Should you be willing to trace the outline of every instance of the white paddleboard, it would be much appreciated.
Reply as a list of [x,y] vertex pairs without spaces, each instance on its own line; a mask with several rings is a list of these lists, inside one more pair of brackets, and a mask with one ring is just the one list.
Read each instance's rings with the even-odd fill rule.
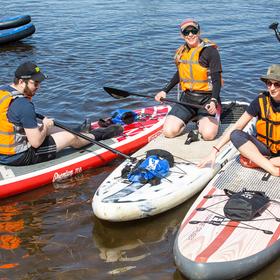
[[[280,178],[272,176],[261,169],[251,169],[242,167],[239,161],[239,156],[237,156],[227,164],[226,164],[201,193],[187,213],[181,225],[176,238],[174,246],[174,253],[176,265],[179,269],[188,279],[211,280],[221,280],[240,279],[260,269],[280,256],[280,194],[279,190],[280,184]],[[250,190],[263,192],[275,201],[270,202],[268,208],[259,216],[250,221],[234,221],[225,217],[224,211],[224,207],[229,198],[225,194],[224,189],[228,189],[234,192],[240,191],[244,188]]]
[[[170,168],[170,172],[166,178],[162,178],[159,185],[153,186],[149,183],[145,184],[136,183],[132,183],[121,177],[121,173],[124,167],[132,163],[128,160],[125,161],[108,176],[95,193],[92,203],[94,214],[101,219],[112,221],[125,221],[143,218],[160,213],[179,205],[198,192],[207,184],[222,167],[225,163],[235,155],[238,151],[230,144],[226,145],[219,154],[214,168],[209,167],[201,168],[197,168],[196,164],[208,154],[223,132],[231,126],[241,116],[248,104],[243,102],[227,102],[223,103],[224,114],[222,114],[220,129],[218,137],[213,141],[204,141],[202,140],[186,145],[184,143],[187,137],[187,133],[194,128],[195,124],[193,123],[188,124],[186,131],[183,135],[172,139],[159,136],[132,156],[138,159],[145,157],[147,151],[154,149],[162,149],[171,153],[174,157],[175,162],[174,167]],[[248,130],[252,125],[250,123]]]

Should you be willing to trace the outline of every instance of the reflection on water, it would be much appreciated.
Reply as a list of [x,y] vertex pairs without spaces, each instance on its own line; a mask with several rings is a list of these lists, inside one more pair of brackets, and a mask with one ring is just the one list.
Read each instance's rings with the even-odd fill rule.
[[0,51],[0,53],[19,53],[29,52],[31,53],[35,51],[36,49],[35,47],[29,44],[19,41],[17,42],[15,42],[1,46]]
[[[184,204],[177,208],[160,215],[146,219],[123,223],[112,223],[94,218],[93,237],[95,247],[99,249],[99,257],[107,263],[113,263],[112,268],[114,268],[107,273],[114,275],[121,274],[126,271],[135,269],[135,272],[131,272],[130,277],[136,275],[142,270],[144,272],[141,263],[145,263],[145,267],[153,270],[150,260],[158,257],[161,266],[164,267],[163,271],[170,269],[170,264],[165,263],[167,257],[168,261],[172,257],[170,250],[172,249],[169,244],[171,240],[174,240],[179,224],[183,217],[188,204]],[[167,254],[162,251],[163,248],[168,249],[169,254],[163,258],[162,255]]]

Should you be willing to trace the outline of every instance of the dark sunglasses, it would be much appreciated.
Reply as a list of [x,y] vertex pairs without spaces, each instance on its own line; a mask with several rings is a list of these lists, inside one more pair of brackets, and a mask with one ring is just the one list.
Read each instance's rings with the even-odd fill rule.
[[275,88],[280,88],[280,82],[275,82],[267,81],[266,83],[267,87],[271,87],[273,84]]
[[191,33],[194,35],[198,34],[199,30],[195,28],[191,29],[185,29],[182,31],[181,31],[184,36],[187,36]]

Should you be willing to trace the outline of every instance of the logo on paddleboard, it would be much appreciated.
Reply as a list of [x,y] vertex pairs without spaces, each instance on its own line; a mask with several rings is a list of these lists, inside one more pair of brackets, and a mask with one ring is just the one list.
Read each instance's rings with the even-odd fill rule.
[[62,173],[57,173],[59,172],[54,173],[52,182],[58,182],[69,178],[78,174],[82,172],[82,167],[78,167],[72,170],[66,170]]

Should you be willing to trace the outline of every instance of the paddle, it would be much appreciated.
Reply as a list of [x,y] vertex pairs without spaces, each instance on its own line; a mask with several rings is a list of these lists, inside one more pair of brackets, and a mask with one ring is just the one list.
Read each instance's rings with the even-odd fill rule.
[[[131,95],[133,96],[137,96],[149,98],[154,99],[154,97],[152,96],[142,94],[134,93],[114,88],[108,87],[104,87],[104,90],[108,93],[113,97],[117,99],[120,99],[125,98]],[[165,98],[161,98],[161,101],[165,101],[168,102],[173,103],[190,106],[195,108],[204,109],[205,109],[205,107],[201,105],[194,104],[183,102],[178,101]]]
[[275,22],[273,23],[269,26],[269,28],[274,30],[276,37],[280,43],[280,32],[278,30],[278,22]]
[[[56,121],[54,121],[54,125],[77,136],[86,140],[90,142],[108,150],[111,151],[111,152],[130,160],[133,162],[137,161],[136,160],[136,158],[131,157],[115,149],[114,149],[107,145],[101,142],[95,140],[81,133],[75,131],[71,129]],[[36,116],[40,119],[44,119],[44,116],[40,114],[37,113]]]

